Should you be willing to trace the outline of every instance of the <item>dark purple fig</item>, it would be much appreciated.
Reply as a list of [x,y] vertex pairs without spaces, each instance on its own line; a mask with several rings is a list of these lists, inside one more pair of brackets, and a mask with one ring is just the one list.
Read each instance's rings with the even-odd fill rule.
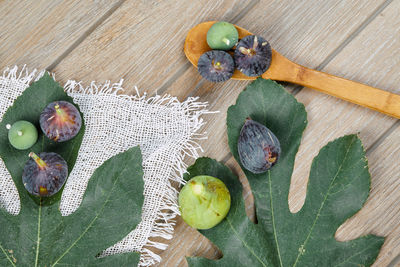
[[23,183],[26,189],[30,194],[38,196],[45,197],[51,196],[57,193],[61,189],[65,182],[67,178],[68,174],[68,167],[66,161],[59,155],[55,153],[51,152],[43,152],[38,155],[32,152],[29,155],[30,158],[25,165],[22,178]]
[[242,128],[240,134],[238,141],[238,152],[241,163],[246,169],[254,173],[264,173],[277,163],[281,152],[280,143],[276,136],[265,126],[248,118]]
[[231,78],[234,72],[235,68],[233,59],[231,55],[226,52],[217,50],[213,50],[205,53],[200,56],[198,63],[198,70],[201,75],[206,79],[213,82],[222,82],[227,80]]
[[79,132],[82,124],[82,119],[80,114],[77,108],[72,104],[68,102],[64,101],[57,101],[49,104],[42,112],[40,116],[40,125],[42,130],[47,137],[52,140],[58,142],[62,142],[67,141],[71,139],[76,136]]
[[263,37],[253,35],[249,35],[240,40],[236,48],[234,53],[234,57],[236,68],[240,70],[243,73],[248,76],[259,76],[263,74],[269,67],[271,63],[272,55],[272,50],[270,44]]

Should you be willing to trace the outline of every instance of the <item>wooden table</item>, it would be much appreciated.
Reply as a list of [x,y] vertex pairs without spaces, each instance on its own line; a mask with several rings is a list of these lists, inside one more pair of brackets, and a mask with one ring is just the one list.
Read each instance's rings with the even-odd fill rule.
[[[226,20],[237,24],[268,39],[274,48],[290,59],[309,67],[321,70],[400,94],[400,0],[372,0],[368,1],[336,0],[249,1],[241,0],[108,1],[104,0],[52,1],[4,1],[0,2],[0,67],[26,64],[32,68],[45,68],[55,73],[57,80],[62,83],[69,79],[83,80],[87,82],[125,79],[125,88],[132,89],[136,84],[142,92],[175,95],[182,100],[189,96],[199,96],[201,101],[208,101],[210,110],[221,110],[219,114],[205,116],[208,122],[204,129],[210,137],[201,143],[207,155],[225,163],[240,173],[228,149],[225,125],[226,111],[247,84],[243,81],[229,81],[217,85],[204,80],[188,62],[183,53],[184,38],[189,29],[200,22],[210,20]],[[314,91],[310,89],[291,85],[284,85],[307,108],[309,122],[297,158],[289,200],[292,211],[298,211],[304,202],[307,179],[311,161],[323,145],[337,137],[358,131],[367,152],[372,180],[371,194],[364,208],[340,227],[336,234],[337,240],[348,240],[369,233],[388,237],[374,266],[400,266],[400,140],[400,122],[395,119]],[[164,260],[158,266],[187,266],[184,255],[199,255],[209,257],[218,257],[219,253],[205,238],[178,219],[175,236],[166,251],[159,251]],[[248,191],[244,195],[248,205],[248,214],[252,216],[251,195]]]

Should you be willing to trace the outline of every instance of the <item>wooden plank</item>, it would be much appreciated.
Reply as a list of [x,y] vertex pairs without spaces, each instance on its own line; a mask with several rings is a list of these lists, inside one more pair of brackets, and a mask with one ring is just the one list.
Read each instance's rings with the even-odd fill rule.
[[182,51],[184,39],[187,32],[191,27],[202,21],[220,18],[232,19],[236,16],[240,16],[241,11],[253,3],[252,1],[238,0],[220,0],[216,1],[208,0],[197,1],[195,6],[191,1],[127,1],[102,25],[55,68],[56,75],[63,80],[70,79],[83,80],[89,82],[93,80],[101,81],[105,79],[118,80],[122,77],[125,78],[125,88],[130,89],[137,85],[141,91],[155,92],[170,78],[181,75],[182,69],[188,69],[188,64]]
[[[195,6],[189,1],[179,0],[181,1],[127,1],[108,19],[97,29],[55,68],[56,76],[62,81],[69,79],[83,80],[87,82],[94,80],[101,81],[105,79],[118,80],[123,76],[125,88],[132,88],[136,85],[143,90],[154,92],[170,78],[181,74],[180,70],[190,68],[183,53],[183,42],[187,32],[191,27],[204,20],[223,18],[230,20],[240,16],[246,9],[251,7],[254,1],[238,0],[206,0],[198,1]],[[183,243],[188,248],[190,253],[210,251],[210,256],[215,256],[215,251],[210,249],[206,239],[197,233],[197,238],[189,239],[185,242],[179,242],[180,247]],[[176,252],[178,256],[167,263],[172,265],[175,259],[181,261],[185,252],[181,249],[172,250],[172,256]],[[194,229],[183,228],[181,233],[179,228],[174,236],[187,235],[193,236]],[[201,245],[197,246],[197,239]],[[178,221],[179,226],[183,221]],[[166,240],[155,240],[164,242]],[[154,248],[148,248],[154,251]]]
[[[339,240],[347,240],[370,232],[388,237],[374,266],[387,266],[400,252],[400,232],[398,202],[400,195],[398,179],[400,132],[398,128],[374,150],[368,151],[368,156],[372,181],[372,190],[366,206],[355,216],[344,224],[336,235]],[[350,44],[326,67],[327,71],[376,86],[392,92],[400,93],[398,86],[400,79],[399,73],[400,67],[397,55],[400,48],[400,40],[398,34],[400,27],[400,3],[394,1]],[[391,127],[396,120],[369,110],[329,97],[322,96],[310,90],[304,90],[297,96],[301,101],[307,99],[307,108],[314,121],[320,122],[312,128],[309,127],[303,139],[303,143],[298,156],[304,160],[315,155],[318,145],[326,142],[327,138],[331,139],[344,134],[358,131],[366,149],[370,148],[385,131]],[[310,166],[302,166],[299,160],[297,171],[292,179],[302,182],[303,188],[305,183],[303,178]],[[293,190],[292,199],[299,205],[302,190]],[[315,136],[327,136],[320,139],[315,141]],[[301,182],[296,184],[292,184],[295,189]]]
[[[293,211],[297,211],[303,204],[311,159],[316,155],[320,148],[330,140],[342,135],[359,131],[364,144],[367,149],[393,124],[395,120],[383,115],[307,89],[300,92],[296,97],[305,104],[308,112],[309,125],[303,138],[301,149],[297,157],[295,172],[292,178],[292,188],[290,198],[290,204]],[[374,266],[387,266],[400,252],[400,244],[398,218],[397,204],[400,196],[398,182],[398,149],[400,142],[398,130],[368,155],[372,177],[372,192],[366,206],[354,217],[341,227],[337,234],[338,240],[349,240],[370,232],[388,236],[385,244]],[[395,33],[399,31],[400,21],[391,19],[398,16],[399,4],[394,2],[379,16],[325,68],[329,72],[373,85],[390,91],[400,93],[396,85],[400,80],[398,73],[400,67],[394,56],[400,48],[397,37]],[[375,48],[371,54],[371,47]]]
[[40,69],[47,68],[84,34],[96,21],[110,10],[119,1],[64,1],[60,0],[50,1],[43,0],[41,1],[0,1],[0,24],[2,28],[0,35],[0,68],[2,69],[7,66],[20,65],[26,64],[30,67]]
[[[319,93],[306,88],[297,95],[298,100],[305,103],[308,114],[309,124],[304,135],[296,163],[289,200],[292,210],[297,211],[303,204],[311,159],[316,155],[320,147],[335,138],[350,133],[358,132],[366,149],[376,142],[381,135],[393,125],[396,120],[381,114]],[[396,93],[400,93],[398,86],[400,79],[399,73],[400,67],[397,57],[400,46],[398,35],[400,28],[400,22],[399,15],[400,3],[394,1],[358,36],[338,55],[325,67],[324,71],[358,81]],[[393,148],[400,146],[400,139],[391,138],[391,143],[386,141],[379,145],[378,149],[368,154],[372,176],[372,193],[367,205],[364,209],[338,231],[337,236],[340,240],[350,239],[369,232],[388,235],[388,240],[385,244],[377,261],[373,266],[387,266],[393,258],[400,253],[399,225],[393,222],[393,207],[397,204],[395,200],[400,198],[400,192],[389,182],[398,178],[397,172],[387,173],[379,164],[387,164],[393,168],[399,165],[398,156],[384,157],[382,151],[388,150],[394,152]],[[383,190],[391,191],[390,198]]]
[[[328,6],[321,9],[312,0],[302,4],[302,9],[288,5],[289,1],[284,3],[280,2],[269,2],[270,7],[258,5],[237,24],[269,39],[273,47],[289,58],[310,67],[316,67],[328,57],[363,21],[367,19],[382,2],[368,3],[364,2],[362,7],[357,3],[351,3],[351,1],[330,1]],[[222,161],[228,154],[228,150],[225,121],[227,108],[235,102],[238,95],[248,82],[238,81],[229,81],[222,84],[215,84],[202,80],[195,69],[191,68],[172,84],[166,92],[177,96],[182,100],[191,95],[199,95],[201,100],[210,102],[211,109],[222,111],[218,114],[207,117],[208,122],[206,130],[211,138],[201,143],[207,155]],[[176,236],[171,245],[162,255],[166,261],[171,262],[170,258],[179,257],[172,250],[175,245],[197,236],[193,234],[192,236]],[[244,192],[245,199],[248,204],[253,201],[250,193]],[[231,158],[227,163],[238,171],[235,161]],[[177,226],[177,231],[188,228],[184,223]],[[252,206],[248,205],[246,212],[252,216]],[[263,23],[258,23],[253,19],[263,17]],[[174,260],[181,266],[186,264],[185,260],[179,261]],[[315,20],[310,20],[308,16],[313,16]],[[354,12],[361,16],[353,16]],[[162,263],[159,266],[169,266]],[[315,55],[312,51],[318,51]],[[265,14],[272,14],[266,17]]]
[[[398,86],[400,79],[398,74],[400,67],[396,54],[400,47],[399,39],[397,33],[400,27],[399,10],[400,2],[393,2],[352,42],[326,67],[324,71],[390,91],[400,93]],[[298,157],[303,160],[296,162],[296,168],[293,179],[296,183],[299,179],[304,186],[304,180],[300,177],[307,177],[310,167],[308,162],[315,156],[322,145],[335,138],[348,133],[360,132],[360,136],[366,148],[370,147],[385,130],[389,128],[396,120],[376,112],[327,96],[306,88],[297,95],[298,100],[304,103],[308,112],[309,125],[305,133]],[[299,205],[303,204],[296,201]]]
[[[384,133],[396,120],[378,113],[319,93],[305,88],[296,97],[307,106],[309,125],[305,133],[297,159],[295,172],[292,178],[292,188],[290,198],[290,205],[293,211],[297,211],[302,206],[305,194],[306,184],[312,158],[316,155],[320,148],[330,140],[348,133],[360,132],[360,136],[366,148],[370,147],[382,133]],[[396,53],[400,48],[397,35],[400,25],[398,18],[399,2],[393,2],[356,38],[338,55],[334,59],[324,70],[334,74],[339,75],[391,91],[399,93],[397,85],[400,80],[398,74],[400,66],[396,60]],[[384,246],[377,261],[373,266],[387,266],[393,258],[400,253],[399,231],[397,209],[393,209],[398,203],[399,196],[398,185],[390,182],[398,178],[397,172],[393,171],[389,174],[381,170],[388,169],[379,165],[383,158],[389,166],[398,168],[398,156],[393,149],[399,146],[400,142],[398,135],[382,143],[376,151],[371,152],[368,156],[373,163],[370,167],[373,182],[371,196],[366,207],[339,230],[337,236],[339,240],[348,240],[370,232],[383,235],[388,235],[387,241]],[[387,157],[382,151],[392,151]]]
[[[282,1],[270,2],[271,6],[255,7],[252,12],[243,18],[244,22],[240,21],[236,24],[242,27],[267,38],[275,49],[291,60],[298,61],[308,67],[317,67],[327,57],[378,7],[381,2],[365,2],[361,5],[352,1],[330,1],[325,13],[319,10],[318,6],[312,0],[302,4],[302,13],[287,2],[285,6]],[[213,136],[201,144],[207,153],[221,160],[229,153],[225,131],[226,109],[235,102],[238,95],[248,82],[231,80],[221,84],[217,84],[202,80],[195,68],[191,68],[171,85],[167,92],[182,99],[190,95],[200,96],[201,100],[211,102],[210,109],[221,111],[209,121],[206,128],[208,132]],[[318,51],[316,58],[311,60],[307,64],[304,60],[298,60],[298,54],[308,58],[308,51]],[[273,15],[271,19],[263,14],[277,14],[283,17],[292,17],[293,21],[289,19],[279,20]],[[263,24],[252,23],[250,18],[257,18],[265,16]],[[220,145],[215,145],[214,140],[220,140]],[[276,33],[270,32],[270,28],[277,29]],[[293,36],[293,32],[299,32],[302,34]],[[361,16],[355,16],[350,10],[355,12]],[[305,31],[311,27],[313,32]],[[310,20],[308,16],[313,16],[314,20]],[[285,86],[290,90],[293,86]],[[339,35],[334,36],[332,31]],[[343,14],[347,14],[346,20]],[[314,25],[316,20],[318,27]],[[271,25],[269,28],[264,25]],[[289,37],[284,39],[285,35]],[[329,42],[324,41],[326,38]]]
[[[171,241],[168,248],[169,254],[162,253],[163,258],[161,263],[155,266],[182,266],[186,263],[185,256],[204,256],[210,258],[217,258],[221,256],[221,255],[217,248],[210,243],[207,238],[202,235],[197,231],[189,226],[179,217],[177,221],[176,228],[173,239]],[[187,237],[189,236],[192,238],[181,238],[183,237]]]
[[[56,70],[57,76],[61,75],[61,78],[65,80],[72,77],[88,81],[92,79],[104,79],[107,74],[111,74],[106,78],[117,79],[121,76],[126,75],[130,77],[125,84],[130,87],[135,84],[154,92],[170,78],[176,77],[180,75],[180,71],[186,69],[187,64],[178,49],[180,45],[172,46],[173,41],[167,42],[172,39],[164,38],[167,32],[178,40],[183,40],[186,30],[178,27],[184,25],[190,27],[189,23],[193,21],[193,25],[197,23],[191,18],[190,22],[186,19],[200,10],[192,10],[187,14],[183,15],[184,18],[179,18],[179,14],[183,14],[188,7],[186,6],[178,11],[167,15],[172,17],[176,17],[178,22],[169,27],[166,26],[160,27],[154,23],[154,18],[162,18],[166,19],[167,14],[162,14],[162,10],[174,8],[173,4],[154,3],[146,4],[127,3],[122,7],[127,7],[124,12],[121,12],[116,16],[111,17],[98,31],[96,30],[93,35],[89,36],[90,41],[86,41],[81,45],[72,53],[71,57],[67,57]],[[286,8],[286,13],[282,11],[282,15],[293,18],[288,20],[293,22],[286,28],[284,26],[287,21],[283,18],[275,16],[275,11],[273,12],[265,12],[266,9],[256,7],[255,11],[260,16],[247,16],[243,19],[248,19],[249,24],[248,27],[259,25],[254,18],[264,17],[259,14],[271,14],[270,18],[282,23],[281,28],[268,29],[269,31],[280,33],[276,37],[282,47],[281,50],[276,42],[272,45],[290,58],[291,56],[299,62],[308,66],[315,67],[343,41],[362,20],[357,16],[353,18],[350,14],[358,13],[362,10],[361,18],[366,18],[381,2],[357,4],[353,4],[354,6],[344,8],[335,2],[333,5],[329,4],[327,8],[319,6],[314,3],[309,4],[315,6],[315,10],[309,7],[307,11],[304,7],[307,3],[300,5],[292,1],[293,6],[288,6],[289,1],[282,9]],[[226,103],[225,107],[232,104],[238,93],[245,83],[233,83],[222,86],[224,90],[217,94],[213,94],[213,88],[218,88],[217,86],[204,84],[200,85],[196,93],[213,102],[214,107],[218,106],[220,102]],[[22,63],[32,59],[33,64],[39,64],[38,61],[42,62],[46,61],[36,55],[46,47],[48,43],[55,40],[45,38],[41,35],[52,29],[43,25],[35,30],[29,32],[29,36],[39,35],[37,42],[48,41],[46,45],[33,46],[35,50],[30,53],[27,52],[21,58],[17,52],[14,57],[10,57],[7,53],[0,55],[0,57],[5,57],[14,63],[16,58],[20,58]],[[216,5],[210,7],[206,5],[202,6],[203,12],[208,14],[200,18],[201,20],[216,19],[220,19],[225,14],[226,19],[240,13],[238,12],[232,12],[225,10],[216,10],[222,6],[219,1]],[[320,32],[314,36],[312,34],[319,23],[327,18],[335,20],[335,14],[338,16],[349,16],[349,20],[342,23],[344,24],[337,23],[333,28],[331,20],[319,27],[332,27],[324,33]],[[195,83],[189,79],[189,86],[174,86],[174,90],[168,92],[174,92],[181,97],[186,96],[191,90],[196,88],[197,82]],[[301,42],[301,36],[294,36],[292,40],[285,36],[283,29],[287,29],[285,34],[293,34],[298,27],[300,33],[306,34]],[[135,33],[139,36],[146,36],[145,40],[132,39],[140,44],[130,46],[130,39]],[[156,46],[148,51],[143,47],[151,47],[154,40],[152,37],[155,31],[159,38]],[[33,39],[28,42],[14,43],[18,47],[30,48],[30,43],[36,43]],[[215,254],[208,250],[203,246],[204,242],[200,240],[198,244],[200,245],[199,252],[206,251],[210,257]],[[213,119],[212,124],[225,127],[225,121],[219,117],[217,119]],[[55,50],[51,51],[58,56],[49,56],[49,62],[63,53],[58,50],[59,46],[55,45]],[[186,73],[193,74],[194,81],[199,81],[197,73],[190,70],[183,75],[190,78]],[[314,16],[319,15],[320,17],[315,19],[318,23],[304,16],[308,12]],[[218,145],[211,143],[212,140],[221,140],[213,136],[210,141],[210,146],[216,147],[216,154],[218,154]],[[353,60],[347,63],[354,63],[354,58],[358,59],[353,50],[349,51],[348,55],[353,56]],[[40,17],[45,9],[41,9],[35,13],[35,19]],[[69,15],[78,14],[80,9],[76,9],[69,7],[64,10],[76,10]],[[303,101],[310,100],[310,104],[314,100],[314,96],[304,97]],[[61,39],[65,35],[57,36],[53,35],[53,39],[59,36],[60,40],[68,42],[68,39]],[[235,94],[229,95],[228,99],[223,97],[232,90]],[[188,252],[191,253],[194,246],[188,245]],[[274,1],[270,6],[275,7],[280,4]],[[170,29],[177,32],[175,36],[170,34]],[[312,47],[315,46],[311,51],[307,51],[305,47]],[[157,58],[153,62],[147,63],[146,60]],[[337,36],[328,34],[336,30]],[[146,8],[157,10],[153,12],[146,11]],[[325,45],[319,45],[315,38],[321,37],[318,42]],[[208,127],[208,128],[218,132],[218,128]],[[332,110],[336,110],[337,106],[335,101]],[[253,31],[259,33],[255,28],[248,28]],[[163,44],[168,44],[167,49],[163,48]],[[35,21],[31,21],[29,25],[35,25]],[[394,57],[389,56],[388,61],[393,60]],[[161,50],[162,52],[169,55],[159,55]],[[181,78],[178,83],[185,84]],[[161,73],[155,73],[155,70],[161,70]],[[292,48],[290,41],[295,41]],[[226,141],[222,146],[227,147]],[[104,3],[107,1],[99,1],[99,3]],[[378,81],[376,85],[372,84],[370,85],[379,86]],[[6,50],[1,47],[1,52]],[[11,48],[6,48],[13,53]],[[61,8],[55,14],[61,12]],[[179,59],[174,58],[178,54]],[[142,68],[139,66],[145,66],[148,68]],[[179,243],[182,240],[174,240]],[[176,261],[178,265],[182,261]],[[156,64],[161,61],[162,65]],[[241,26],[247,27],[239,22]],[[386,125],[393,123],[389,121]],[[178,226],[177,231],[182,228]],[[299,11],[299,6],[303,7]],[[321,9],[326,11],[321,13]],[[139,10],[136,14],[134,10]],[[217,15],[217,11],[222,13]],[[139,17],[139,21],[134,19]],[[51,20],[46,22],[51,24]],[[136,24],[131,27],[131,23]],[[300,29],[300,24],[304,27]],[[313,50],[317,53],[312,54]],[[229,6],[232,10],[235,8]],[[69,28],[65,26],[60,28]],[[44,63],[43,66],[49,66]],[[353,3],[345,3],[350,5]],[[23,5],[19,8],[23,9]],[[335,10],[339,10],[336,14]],[[303,18],[303,26],[301,23]],[[350,11],[347,14],[346,10]],[[151,16],[146,16],[151,13]],[[62,18],[67,18],[67,15]],[[214,153],[209,154],[214,156]],[[297,200],[296,203],[301,203]],[[310,23],[308,26],[306,22]],[[16,27],[15,30],[20,29]],[[22,48],[21,51],[25,52]],[[321,57],[320,61],[317,60]]]

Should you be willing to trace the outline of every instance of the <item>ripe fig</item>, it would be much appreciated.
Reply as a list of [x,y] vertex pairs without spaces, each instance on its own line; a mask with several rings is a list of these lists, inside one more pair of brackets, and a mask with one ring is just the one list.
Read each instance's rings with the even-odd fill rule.
[[230,208],[231,200],[229,191],[222,181],[212,176],[196,176],[187,182],[185,186],[182,189],[179,195],[179,204],[182,217],[185,222],[192,227],[198,229],[208,229],[213,227],[222,221],[226,216]]
[[198,63],[198,70],[202,77],[210,81],[215,82],[222,82],[227,80],[231,78],[235,70],[234,61],[231,55],[225,51],[215,50],[210,51],[206,52],[200,56]]
[[263,37],[253,35],[249,35],[240,40],[236,48],[234,53],[234,57],[236,68],[240,70],[243,73],[248,76],[259,76],[263,74],[269,67],[271,63],[272,57],[272,50],[270,44]]
[[47,137],[52,140],[58,142],[62,142],[70,140],[78,134],[82,124],[82,119],[80,114],[77,108],[72,104],[68,102],[64,101],[57,101],[49,104],[42,112],[40,116],[40,125],[42,130]]
[[32,152],[29,155],[30,159],[26,162],[23,173],[22,180],[24,185],[26,189],[30,194],[38,196],[45,197],[51,196],[55,194],[61,189],[65,182],[67,178],[68,174],[68,167],[66,161],[59,155],[55,153],[51,152],[43,152],[38,155]]
[[242,128],[240,134],[238,141],[238,152],[241,163],[245,169],[257,174],[265,172],[277,163],[281,152],[280,143],[276,136],[265,126],[248,118]]

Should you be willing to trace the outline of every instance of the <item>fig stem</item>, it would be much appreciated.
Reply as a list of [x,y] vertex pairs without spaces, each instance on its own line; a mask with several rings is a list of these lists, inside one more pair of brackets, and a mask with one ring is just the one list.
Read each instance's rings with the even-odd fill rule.
[[61,110],[59,105],[57,103],[54,107],[57,113],[57,114],[62,115],[63,113],[63,111]]
[[39,194],[42,196],[46,196],[48,193],[48,191],[46,187],[39,186]]
[[[75,123],[66,113],[62,108],[60,108],[59,104],[56,104],[54,107],[56,111],[56,114],[60,117],[62,121],[72,123],[70,124],[75,124]],[[54,116],[53,116],[48,119],[49,120],[50,120],[54,118]],[[57,138],[58,140],[58,137]]]
[[228,38],[224,37],[222,38],[222,42],[223,42],[227,45],[229,46],[230,44],[230,40]]
[[38,156],[33,152],[30,152],[29,157],[31,157],[36,163],[39,167],[39,168],[43,169],[43,168],[47,167],[47,164]]

